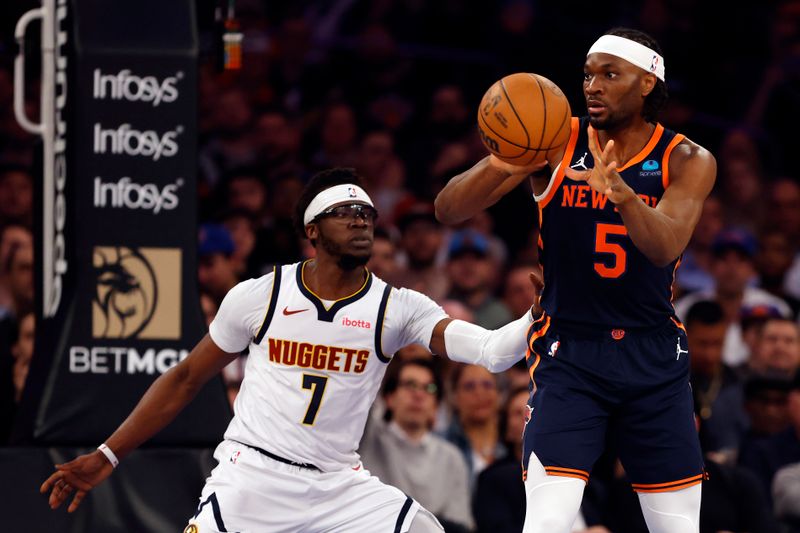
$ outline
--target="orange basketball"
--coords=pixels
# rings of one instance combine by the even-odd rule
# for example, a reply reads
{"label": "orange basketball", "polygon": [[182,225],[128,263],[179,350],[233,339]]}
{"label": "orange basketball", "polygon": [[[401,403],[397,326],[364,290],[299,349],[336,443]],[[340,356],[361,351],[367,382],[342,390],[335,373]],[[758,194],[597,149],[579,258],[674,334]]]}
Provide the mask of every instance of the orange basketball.
{"label": "orange basketball", "polygon": [[569,140],[571,111],[568,100],[558,86],[545,77],[531,73],[517,73],[506,76],[492,85],[483,97],[478,110],[478,128],[484,145],[500,159],[511,164],[523,166],[544,160],[548,152],[562,147]]}

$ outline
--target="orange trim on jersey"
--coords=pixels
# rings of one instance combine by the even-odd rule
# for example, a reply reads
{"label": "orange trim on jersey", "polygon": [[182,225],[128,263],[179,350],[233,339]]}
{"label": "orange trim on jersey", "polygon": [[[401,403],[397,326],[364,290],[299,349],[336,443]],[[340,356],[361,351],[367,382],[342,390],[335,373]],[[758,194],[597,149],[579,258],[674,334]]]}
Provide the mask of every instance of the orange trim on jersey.
{"label": "orange trim on jersey", "polygon": [[546,466],[544,470],[556,470],[566,472],[579,474],[584,476],[588,478],[589,476],[589,472],[579,469],[575,469],[563,467],[550,466]]}
{"label": "orange trim on jersey", "polygon": [[573,155],[579,134],[579,117],[571,117],[571,131],[569,140],[556,175],[549,184],[550,188],[546,196],[538,202],[540,210],[548,204],[559,188],[565,176],[565,168],[568,167]]}
{"label": "orange trim on jersey", "polygon": [[535,340],[545,335],[550,325],[550,316],[544,314],[532,324],[528,331],[542,321],[542,319],[545,319],[544,326],[538,331],[534,333],[528,345],[528,348],[526,352],[526,361],[528,360],[531,354],[535,354],[536,358],[529,371],[530,377],[535,389],[534,373],[540,362],[541,358],[537,352],[533,348],[533,344]]}
{"label": "orange trim on jersey", "polygon": [[686,333],[686,330],[683,324],[677,320],[673,317],[670,317],[670,318],[677,327],[682,330]]}
{"label": "orange trim on jersey", "polygon": [[546,474],[549,476],[567,477],[572,478],[579,479],[588,484],[589,473],[581,470],[569,469],[561,469],[557,467],[545,467]]}
{"label": "orange trim on jersey", "polygon": [[533,322],[532,327],[543,320],[541,319],[545,319],[544,326],[540,330],[535,332],[531,338],[528,344],[530,349],[533,349],[533,343],[539,338],[545,335],[550,326],[550,316],[543,314],[540,318]]}
{"label": "orange trim on jersey", "polygon": [[[534,380],[534,373],[539,364],[541,359],[539,355],[537,353],[536,355],[536,359],[531,367],[529,372],[532,383]],[[529,348],[528,353],[532,352]]]}
{"label": "orange trim on jersey", "polygon": [[[621,167],[616,168],[617,172],[621,172],[643,160],[654,148],[660,139],[664,131],[664,127],[660,124],[657,124],[647,144],[643,147],[641,151]],[[597,130],[594,130],[595,134],[595,141],[599,150],[602,151]]]}
{"label": "orange trim on jersey", "polygon": [[702,477],[696,480],[678,485],[669,486],[669,487],[649,489],[633,488],[634,491],[638,493],[652,493],[671,492],[688,488],[699,484],[703,481]]}
{"label": "orange trim on jersey", "polygon": [[633,489],[638,491],[641,489],[644,491],[653,492],[671,490],[675,490],[679,488],[683,488],[694,485],[701,482],[705,475],[702,473],[690,477],[670,482],[653,484],[633,484],[631,485]]}
{"label": "orange trim on jersey", "polygon": [[669,176],[668,172],[669,166],[669,158],[673,149],[685,139],[685,135],[681,134],[677,134],[668,145],[665,150],[664,154],[662,158],[662,187],[666,190],[669,184]]}

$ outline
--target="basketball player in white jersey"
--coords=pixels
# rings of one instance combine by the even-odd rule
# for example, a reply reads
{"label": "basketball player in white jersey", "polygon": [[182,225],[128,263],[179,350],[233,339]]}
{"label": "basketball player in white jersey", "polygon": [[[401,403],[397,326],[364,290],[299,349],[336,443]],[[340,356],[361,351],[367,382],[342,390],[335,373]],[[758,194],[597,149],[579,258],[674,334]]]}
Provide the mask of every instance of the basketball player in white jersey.
{"label": "basketball player in white jersey", "polygon": [[249,353],[244,380],[234,406],[235,415],[214,455],[219,463],[208,478],[195,513],[185,531],[190,533],[221,532],[421,532],[442,531],[435,517],[399,490],[384,484],[364,470],[356,451],[372,404],[392,354],[406,345],[418,343],[454,360],[480,364],[496,372],[508,368],[526,352],[526,332],[533,320],[532,311],[494,332],[450,317],[427,296],[408,289],[394,289],[364,268],[370,256],[377,212],[352,169],[334,169],[318,173],[308,184],[297,206],[298,227],[317,250],[315,259],[291,265],[276,266],[272,273],[240,283],[227,294],[207,334],[186,358],[155,381],[123,424],[95,451],[60,466],[42,485],[41,492],[50,491],[49,504],[55,509],[74,492],[68,511],[74,511],[88,492],[112,473],[119,461],[169,423],[207,381],[247,349]]}

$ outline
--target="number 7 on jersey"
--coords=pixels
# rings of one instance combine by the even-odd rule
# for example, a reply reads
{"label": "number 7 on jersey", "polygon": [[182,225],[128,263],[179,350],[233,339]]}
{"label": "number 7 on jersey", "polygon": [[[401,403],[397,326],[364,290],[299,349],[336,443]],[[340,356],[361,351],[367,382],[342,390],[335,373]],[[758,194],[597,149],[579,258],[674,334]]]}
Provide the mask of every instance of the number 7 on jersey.
{"label": "number 7 on jersey", "polygon": [[303,374],[302,383],[302,388],[307,389],[312,391],[311,399],[305,415],[302,421],[304,425],[312,426],[315,422],[316,417],[321,404],[328,378],[325,376],[310,374]]}

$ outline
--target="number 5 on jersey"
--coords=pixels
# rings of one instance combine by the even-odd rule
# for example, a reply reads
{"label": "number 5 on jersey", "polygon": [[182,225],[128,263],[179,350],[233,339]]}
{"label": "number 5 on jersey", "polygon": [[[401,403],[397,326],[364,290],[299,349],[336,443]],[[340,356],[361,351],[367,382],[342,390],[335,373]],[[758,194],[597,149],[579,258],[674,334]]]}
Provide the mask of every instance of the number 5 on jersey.
{"label": "number 5 on jersey", "polygon": [[321,404],[328,378],[325,376],[310,374],[303,374],[302,383],[302,388],[307,389],[312,391],[311,399],[305,415],[302,421],[304,425],[312,426],[315,422],[316,417]]}
{"label": "number 5 on jersey", "polygon": [[624,225],[614,224],[598,223],[596,227],[595,252],[603,254],[611,254],[613,261],[609,265],[608,262],[598,262],[594,263],[594,269],[601,277],[608,278],[618,278],[627,270],[627,256],[625,248],[619,244],[608,240],[609,236],[627,236],[627,230]]}

